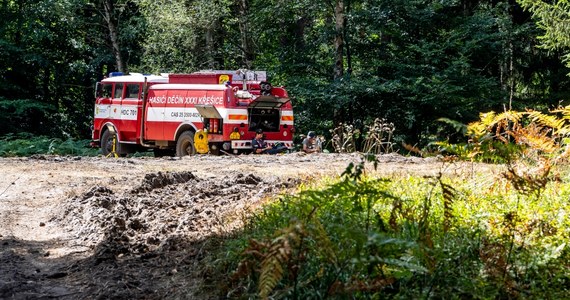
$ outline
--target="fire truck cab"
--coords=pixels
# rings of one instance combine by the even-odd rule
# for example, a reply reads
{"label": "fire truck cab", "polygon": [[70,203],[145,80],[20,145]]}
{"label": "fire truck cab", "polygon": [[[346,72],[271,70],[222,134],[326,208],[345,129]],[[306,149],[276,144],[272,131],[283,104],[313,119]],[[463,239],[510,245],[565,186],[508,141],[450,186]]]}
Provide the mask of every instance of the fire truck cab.
{"label": "fire truck cab", "polygon": [[94,119],[92,134],[93,144],[101,148],[103,155],[126,155],[130,153],[152,149],[156,156],[172,155],[181,156],[197,154],[243,153],[252,151],[251,142],[255,135],[255,130],[263,129],[267,141],[270,145],[279,143],[291,149],[294,130],[292,105],[286,90],[282,87],[273,87],[266,79],[265,72],[229,71],[201,71],[189,74],[175,74],[151,75],[135,74],[125,75],[113,73],[96,85],[96,95]]}

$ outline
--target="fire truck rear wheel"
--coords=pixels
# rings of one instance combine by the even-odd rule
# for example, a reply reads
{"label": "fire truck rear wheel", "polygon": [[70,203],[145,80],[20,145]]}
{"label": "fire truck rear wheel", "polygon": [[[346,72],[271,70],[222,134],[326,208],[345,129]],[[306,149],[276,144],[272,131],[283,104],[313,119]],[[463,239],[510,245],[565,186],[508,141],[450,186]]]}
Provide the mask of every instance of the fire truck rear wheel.
{"label": "fire truck rear wheel", "polygon": [[188,155],[193,155],[197,152],[194,146],[194,132],[188,131],[184,131],[179,137],[176,144],[176,156],[180,157]]}

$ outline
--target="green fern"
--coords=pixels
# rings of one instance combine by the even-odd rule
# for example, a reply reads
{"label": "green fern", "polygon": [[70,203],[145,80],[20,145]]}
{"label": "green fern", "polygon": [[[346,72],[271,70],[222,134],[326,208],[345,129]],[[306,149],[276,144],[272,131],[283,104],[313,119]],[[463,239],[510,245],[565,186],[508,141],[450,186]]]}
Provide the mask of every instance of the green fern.
{"label": "green fern", "polygon": [[282,237],[274,241],[274,243],[268,253],[262,262],[261,267],[259,283],[259,294],[262,299],[267,299],[270,294],[277,285],[283,276],[283,265],[289,260],[291,253],[290,245],[287,240]]}
{"label": "green fern", "polygon": [[265,254],[261,263],[261,268],[259,282],[259,294],[262,299],[267,299],[271,293],[283,277],[284,273],[284,265],[288,265],[291,261],[294,249],[298,249],[305,234],[304,233],[303,226],[298,223],[294,223],[294,224],[284,229],[280,235],[274,239],[269,246],[268,252]]}
{"label": "green fern", "polygon": [[448,232],[451,226],[454,217],[453,210],[453,204],[455,200],[456,196],[456,192],[454,188],[449,184],[444,183],[440,175],[438,181],[442,191],[443,200],[444,207],[443,205],[444,213],[444,232]]}

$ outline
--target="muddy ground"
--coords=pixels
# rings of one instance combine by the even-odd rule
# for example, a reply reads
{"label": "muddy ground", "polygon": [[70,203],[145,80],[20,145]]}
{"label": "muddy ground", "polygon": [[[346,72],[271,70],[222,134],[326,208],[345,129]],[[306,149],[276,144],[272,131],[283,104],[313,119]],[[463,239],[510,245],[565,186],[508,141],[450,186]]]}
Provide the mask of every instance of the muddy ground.
{"label": "muddy ground", "polygon": [[[291,192],[302,182],[322,176],[339,176],[350,163],[360,163],[360,154],[328,154],[306,155],[294,153],[284,155],[202,156],[179,158],[125,158],[36,156],[27,158],[0,158],[0,299],[220,299],[214,287],[204,286],[204,279],[216,283],[216,278],[206,278],[209,273],[202,260],[208,248],[243,224],[244,219],[271,197],[284,192]],[[442,170],[442,163],[435,159],[413,158],[392,154],[379,156],[378,172],[385,174],[415,174],[434,175]],[[474,165],[467,164],[445,169],[450,172],[469,172]]]}

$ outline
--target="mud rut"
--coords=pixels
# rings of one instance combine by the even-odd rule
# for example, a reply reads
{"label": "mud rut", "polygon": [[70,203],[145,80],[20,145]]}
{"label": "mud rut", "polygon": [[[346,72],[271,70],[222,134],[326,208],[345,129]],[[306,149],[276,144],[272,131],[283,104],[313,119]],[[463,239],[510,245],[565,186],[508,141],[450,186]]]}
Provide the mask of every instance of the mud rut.
{"label": "mud rut", "polygon": [[[289,154],[274,156],[259,156],[221,157],[205,156],[180,159],[162,159],[148,158],[126,159],[51,157],[40,156],[14,159],[0,159],[0,167],[3,175],[0,181],[0,299],[218,299],[214,289],[203,288],[204,279],[215,282],[216,278],[208,278],[208,268],[201,261],[210,247],[214,246],[222,236],[235,232],[249,215],[271,196],[292,190],[308,178],[326,175],[338,176],[349,163],[358,163],[361,156],[328,154],[310,155]],[[395,155],[381,156],[380,172],[393,173],[397,172],[434,173],[439,171],[439,162],[405,157]]]}

